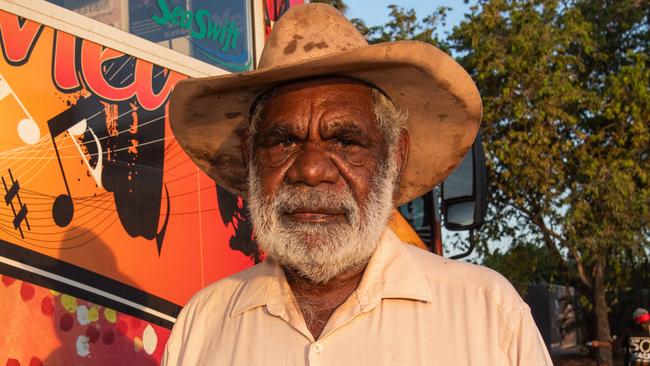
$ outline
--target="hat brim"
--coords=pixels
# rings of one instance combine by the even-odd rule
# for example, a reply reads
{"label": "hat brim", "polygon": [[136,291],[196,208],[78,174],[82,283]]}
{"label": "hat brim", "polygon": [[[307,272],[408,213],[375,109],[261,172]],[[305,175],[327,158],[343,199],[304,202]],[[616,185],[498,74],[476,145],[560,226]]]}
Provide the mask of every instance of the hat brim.
{"label": "hat brim", "polygon": [[184,80],[176,85],[171,98],[169,110],[171,128],[178,142],[192,160],[218,184],[234,193],[247,194],[247,172],[240,145],[240,135],[248,129],[251,105],[261,93],[288,81],[318,76],[343,76],[361,80],[376,86],[383,91],[402,109],[408,111],[410,144],[407,164],[400,180],[399,189],[394,198],[394,205],[401,205],[425,193],[444,180],[462,160],[472,145],[480,124],[482,109],[480,96],[469,74],[448,55],[432,45],[414,41],[401,41],[378,44],[311,59],[286,66],[255,70],[250,72]]}

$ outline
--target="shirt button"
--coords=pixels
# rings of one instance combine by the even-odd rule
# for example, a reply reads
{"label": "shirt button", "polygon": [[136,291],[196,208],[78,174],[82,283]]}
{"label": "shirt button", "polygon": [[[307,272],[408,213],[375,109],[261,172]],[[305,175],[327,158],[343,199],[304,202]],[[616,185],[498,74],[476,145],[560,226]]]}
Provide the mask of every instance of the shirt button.
{"label": "shirt button", "polygon": [[317,343],[315,344],[314,345],[314,350],[316,353],[320,353],[322,349],[322,348],[321,344]]}

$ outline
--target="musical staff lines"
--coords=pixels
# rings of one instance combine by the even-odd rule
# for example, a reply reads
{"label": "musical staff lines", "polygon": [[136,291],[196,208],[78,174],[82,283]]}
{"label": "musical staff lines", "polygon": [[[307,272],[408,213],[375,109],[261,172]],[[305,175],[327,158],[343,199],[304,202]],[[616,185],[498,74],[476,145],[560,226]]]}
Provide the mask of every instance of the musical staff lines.
{"label": "musical staff lines", "polygon": [[17,235],[13,229],[11,216],[0,212],[0,232],[14,239],[20,239],[29,246],[46,249],[74,249],[90,243],[115,224],[119,219],[113,207],[112,194],[106,193],[91,197],[75,198],[76,213],[74,225],[57,230],[58,226],[52,223],[50,212],[51,208],[52,196],[27,190],[23,187],[20,193],[30,201],[30,221],[31,231],[25,233],[24,238]]}
{"label": "musical staff lines", "polygon": [[[0,167],[3,160],[56,160],[58,160],[54,153],[50,156],[45,157],[35,156],[40,152],[45,151],[49,153],[53,152],[53,147],[46,145],[46,142],[51,139],[51,135],[47,134],[41,138],[36,145],[28,146],[21,146],[0,152]],[[171,135],[166,137],[138,143],[138,147],[154,144],[175,138]],[[142,123],[137,126],[141,128],[150,124],[164,120],[165,116],[163,115]],[[79,145],[94,145],[98,141],[102,141],[114,136],[103,136],[91,141],[85,142],[78,142]],[[74,149],[78,147],[69,143],[66,147],[61,146],[57,147],[59,151]],[[61,155],[60,159],[79,159],[80,155],[76,154],[74,155]],[[128,150],[130,146],[125,147],[112,150],[114,152]],[[86,156],[92,157],[100,155],[99,153],[85,153]],[[127,128],[118,131],[117,136],[130,130]],[[56,136],[58,141],[60,136]]]}
{"label": "musical staff lines", "polygon": [[[112,169],[111,174],[122,174],[127,171],[139,173],[159,175],[163,182],[163,193],[160,197],[161,211],[151,213],[164,218],[163,233],[169,216],[190,215],[219,211],[218,207],[209,204],[198,209],[190,207],[169,212],[169,199],[190,199],[194,195],[216,189],[213,184],[188,186],[187,181],[198,178],[196,169],[182,149],[174,142],[174,136],[160,129],[166,118],[164,107],[158,114],[140,109],[136,102],[118,104],[110,104],[88,97],[79,99],[61,113],[40,126],[31,116],[0,74],[0,99],[13,96],[25,113],[26,117],[39,129],[37,136],[29,140],[20,136],[22,140],[7,138],[0,142],[0,171],[10,171],[10,178],[3,178],[8,204],[0,206],[0,235],[36,248],[61,250],[77,248],[90,243],[112,227],[120,225],[126,229],[124,218],[117,201],[119,192],[124,196],[125,190],[108,192],[102,183],[102,170]],[[132,76],[131,60],[125,58],[112,63],[106,72],[111,71],[115,82]],[[147,154],[161,154],[159,160],[150,166]],[[164,74],[164,69],[155,74],[155,78]],[[107,115],[108,109],[102,106],[111,106],[111,115]],[[18,111],[13,114],[20,115],[19,107],[12,107]],[[92,178],[96,184],[91,184],[87,177]],[[117,233],[127,233],[115,227]],[[143,231],[128,235],[142,235]],[[19,197],[12,192],[20,190]],[[109,129],[107,117],[112,123]],[[20,184],[13,177],[19,177]],[[175,188],[168,191],[168,185]]]}

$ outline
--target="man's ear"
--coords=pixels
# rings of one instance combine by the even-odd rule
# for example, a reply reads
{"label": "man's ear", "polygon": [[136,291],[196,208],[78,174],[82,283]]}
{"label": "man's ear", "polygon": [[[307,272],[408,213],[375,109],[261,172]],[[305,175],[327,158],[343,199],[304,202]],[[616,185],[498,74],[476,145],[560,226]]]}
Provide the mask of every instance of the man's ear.
{"label": "man's ear", "polygon": [[246,130],[240,130],[239,133],[240,142],[241,154],[243,162],[244,162],[244,166],[247,167],[249,163],[251,158],[250,154],[249,137],[249,132]]}
{"label": "man's ear", "polygon": [[407,130],[403,129],[401,132],[399,137],[397,149],[396,154],[397,164],[400,180],[406,166],[410,149],[410,137]]}

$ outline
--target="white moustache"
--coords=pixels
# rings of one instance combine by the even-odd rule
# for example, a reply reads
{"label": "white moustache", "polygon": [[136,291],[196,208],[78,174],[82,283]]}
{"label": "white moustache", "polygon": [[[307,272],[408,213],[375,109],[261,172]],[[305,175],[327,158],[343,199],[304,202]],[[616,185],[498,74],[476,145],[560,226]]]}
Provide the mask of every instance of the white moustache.
{"label": "white moustache", "polygon": [[329,188],[321,186],[314,187],[310,187],[283,185],[278,191],[276,195],[273,199],[272,205],[276,214],[280,216],[297,212],[343,213],[346,217],[349,223],[358,222],[359,211],[359,206],[353,196],[352,192],[348,189],[341,191],[334,191]]}

